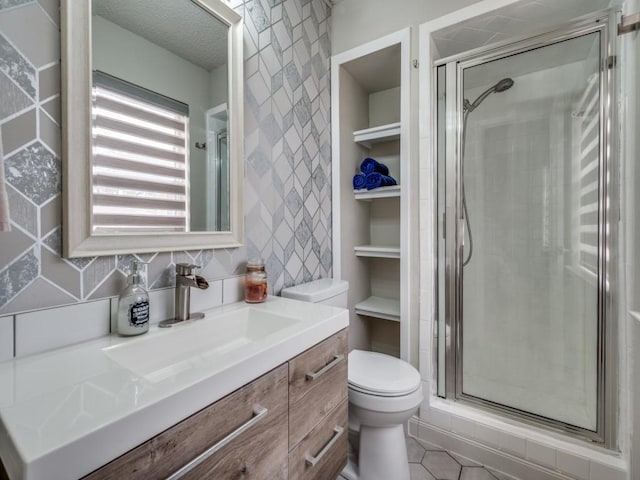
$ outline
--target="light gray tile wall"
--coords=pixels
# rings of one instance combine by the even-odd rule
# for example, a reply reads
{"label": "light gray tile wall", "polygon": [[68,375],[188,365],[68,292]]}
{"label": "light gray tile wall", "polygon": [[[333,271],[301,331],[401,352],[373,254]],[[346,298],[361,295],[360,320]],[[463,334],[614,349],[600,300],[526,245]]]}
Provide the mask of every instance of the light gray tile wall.
{"label": "light gray tile wall", "polygon": [[[220,279],[233,276],[242,271],[247,257],[261,256],[266,262],[271,291],[278,294],[282,287],[331,275],[330,96],[328,10],[322,0],[233,0],[232,5],[245,19],[245,202],[246,246],[242,249],[162,253],[135,255],[148,263],[147,282],[152,290],[173,285],[173,264],[184,261],[202,264],[204,277]],[[69,260],[61,258],[61,207],[59,21],[57,0],[0,0],[0,118],[13,232],[0,235],[0,315],[77,303],[116,295],[122,287],[131,255],[84,258]]]}

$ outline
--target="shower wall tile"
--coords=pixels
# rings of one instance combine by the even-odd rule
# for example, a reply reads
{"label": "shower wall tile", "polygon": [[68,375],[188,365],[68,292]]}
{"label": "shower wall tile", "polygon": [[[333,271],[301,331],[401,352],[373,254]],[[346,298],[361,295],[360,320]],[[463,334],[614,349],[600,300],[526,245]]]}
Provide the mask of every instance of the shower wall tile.
{"label": "shower wall tile", "polygon": [[503,450],[522,457],[526,456],[526,442],[525,438],[504,432],[500,432],[499,439],[499,447]]}
{"label": "shower wall tile", "polygon": [[[237,249],[172,252],[138,255],[141,260],[150,262],[147,269],[150,290],[173,287],[176,262],[187,261],[202,265],[201,274],[221,288],[212,290],[214,303],[236,301],[243,298],[242,275],[248,257],[261,257],[266,263],[271,294],[278,294],[283,286],[331,275],[331,161],[330,150],[329,11],[322,0],[263,0],[233,0],[234,9],[244,17],[245,87],[245,246]],[[0,314],[10,314],[116,296],[124,284],[124,266],[130,258],[110,256],[68,259],[61,259],[60,65],[59,0],[0,0],[0,117],[13,236],[0,238],[12,248],[3,248],[0,263]],[[55,326],[60,319],[54,315],[43,320]]]}
{"label": "shower wall tile", "polygon": [[78,299],[82,297],[81,286],[81,279],[76,268],[74,266],[47,249],[41,248],[40,252],[41,270],[41,276],[47,279],[61,288],[66,292]]}
{"label": "shower wall tile", "polygon": [[39,109],[39,125],[40,137],[44,145],[46,145],[53,153],[57,157],[61,157],[61,132],[60,125],[53,120],[43,109]]}
{"label": "shower wall tile", "polygon": [[57,195],[40,208],[40,231],[42,236],[46,236],[55,229],[60,229],[62,214],[62,202],[61,195]]}
{"label": "shower wall tile", "polygon": [[25,112],[16,116],[2,125],[2,130],[3,152],[8,153],[18,149],[33,141],[37,134],[37,108],[31,108]]}
{"label": "shower wall tile", "polygon": [[61,125],[61,100],[60,95],[57,95],[41,104],[41,108],[48,114],[51,119],[59,125]]}
{"label": "shower wall tile", "polygon": [[[28,252],[13,260],[0,271],[0,305],[4,306],[7,303],[17,294],[38,277],[38,259],[33,248],[28,251]],[[0,310],[0,313],[11,313],[5,310]]]}
{"label": "shower wall tile", "polygon": [[61,191],[61,161],[39,141],[4,159],[6,181],[13,186],[36,204],[41,205]]}
{"label": "shower wall tile", "polygon": [[2,247],[0,250],[0,264],[7,264],[15,258],[21,255],[34,244],[34,240],[18,229],[15,229],[2,235]]}
{"label": "shower wall tile", "polygon": [[35,69],[15,48],[4,35],[0,34],[0,70],[8,76],[25,92],[32,98],[36,98],[36,73]]}
{"label": "shower wall tile", "polygon": [[117,270],[114,270],[92,291],[88,293],[87,300],[93,300],[118,295],[126,286],[126,276]]}
{"label": "shower wall tile", "polygon": [[59,0],[38,0],[38,2],[44,10],[48,16],[51,21],[56,25],[60,25],[60,4]]}
{"label": "shower wall tile", "polygon": [[36,279],[24,288],[5,305],[0,311],[0,313],[17,312],[21,312],[44,308],[48,308],[75,303],[78,300],[65,292],[55,285],[41,277]]}
{"label": "shower wall tile", "polygon": [[590,473],[589,480],[599,480],[603,479],[610,480],[625,480],[629,478],[626,471],[612,466],[606,465],[594,461],[590,461]]}
{"label": "shower wall tile", "polygon": [[[10,185],[6,185],[9,202],[9,206],[12,224],[19,227],[33,236],[37,236],[37,207],[22,194]],[[2,264],[0,262],[0,268],[2,268]]]}
{"label": "shower wall tile", "polygon": [[61,80],[60,75],[60,63],[56,63],[40,70],[38,74],[38,92],[40,101],[42,101],[60,93],[60,84]]}
{"label": "shower wall tile", "polygon": [[469,438],[474,438],[475,434],[475,424],[472,422],[463,418],[456,416],[452,416],[451,423],[451,431],[455,433],[460,434]]}
{"label": "shower wall tile", "polygon": [[14,346],[13,342],[14,336],[13,330],[14,324],[14,320],[13,316],[7,316],[3,317],[0,317],[0,362],[11,359],[14,355]]}
{"label": "shower wall tile", "polygon": [[20,8],[5,10],[0,10],[0,30],[33,66],[37,68],[59,61],[60,55],[60,34],[57,25],[53,23],[44,10],[36,2]]}
{"label": "shower wall tile", "polygon": [[0,10],[10,8],[19,5],[21,5],[34,2],[36,0],[0,0]]}
{"label": "shower wall tile", "polygon": [[4,73],[0,73],[0,91],[2,94],[0,97],[0,122],[32,105],[32,101],[24,91],[9,78]]}
{"label": "shower wall tile", "polygon": [[527,458],[537,463],[550,467],[555,468],[556,464],[556,450],[540,443],[531,440],[527,440],[526,445],[526,458]]}
{"label": "shower wall tile", "polygon": [[574,455],[558,450],[557,455],[557,468],[562,471],[580,480],[589,480],[589,459],[581,456]]}

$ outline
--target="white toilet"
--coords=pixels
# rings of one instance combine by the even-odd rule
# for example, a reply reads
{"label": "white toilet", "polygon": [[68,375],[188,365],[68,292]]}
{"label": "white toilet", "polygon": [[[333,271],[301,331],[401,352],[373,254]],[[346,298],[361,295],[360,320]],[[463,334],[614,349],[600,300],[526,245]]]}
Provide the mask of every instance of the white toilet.
{"label": "white toilet", "polygon": [[[410,480],[403,425],[417,410],[423,399],[419,372],[409,364],[389,355],[359,350],[349,352],[348,363],[349,429],[358,432],[358,465],[353,465],[352,458],[342,474],[347,480]],[[282,296],[299,300],[326,304],[347,308],[347,282],[328,279],[322,279],[282,290]]]}

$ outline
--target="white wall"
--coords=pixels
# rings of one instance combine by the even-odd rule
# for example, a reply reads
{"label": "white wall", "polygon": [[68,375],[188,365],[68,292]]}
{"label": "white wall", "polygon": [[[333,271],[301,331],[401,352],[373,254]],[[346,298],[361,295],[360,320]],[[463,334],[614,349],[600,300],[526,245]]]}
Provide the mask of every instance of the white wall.
{"label": "white wall", "polygon": [[[380,0],[343,0],[333,7],[331,20],[332,36],[332,53],[336,54],[346,50],[409,26],[415,27],[414,35],[416,39],[418,25],[469,5],[480,0],[398,0],[394,1]],[[415,51],[416,42],[413,42]]]}
{"label": "white wall", "polygon": [[[629,382],[630,388],[627,396],[622,398],[623,404],[622,414],[626,414],[625,403],[628,409],[628,433],[630,437],[630,467],[632,480],[640,479],[640,296],[637,292],[640,288],[640,256],[637,252],[637,246],[640,242],[640,220],[638,220],[638,209],[640,181],[640,169],[637,164],[640,153],[638,137],[640,126],[640,88],[637,83],[640,76],[640,33],[631,33],[620,37],[621,49],[621,87],[620,104],[622,108],[620,118],[621,135],[623,139],[621,143],[622,163],[621,167],[623,212],[621,233],[624,256],[622,260],[623,269],[621,280],[626,283],[626,302],[621,305],[621,318],[626,320],[625,328],[621,329],[619,342],[627,341],[627,372],[621,379]],[[623,12],[628,15],[638,12],[640,8],[640,0],[628,0],[624,5]]]}
{"label": "white wall", "polygon": [[228,65],[226,63],[214,69],[210,73],[210,80],[211,96],[210,105],[213,107],[217,106],[228,101]]}

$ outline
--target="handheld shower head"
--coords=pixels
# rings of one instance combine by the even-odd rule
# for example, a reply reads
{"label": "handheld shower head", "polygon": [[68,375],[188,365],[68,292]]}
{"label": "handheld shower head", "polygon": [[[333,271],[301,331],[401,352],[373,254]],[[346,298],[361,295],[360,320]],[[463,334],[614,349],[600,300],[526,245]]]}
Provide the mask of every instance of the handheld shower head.
{"label": "handheld shower head", "polygon": [[464,113],[462,137],[462,159],[461,163],[462,189],[462,203],[469,241],[469,250],[468,255],[465,260],[463,254],[463,267],[467,265],[471,259],[473,252],[473,239],[469,216],[467,209],[464,181],[464,165],[466,129],[467,119],[470,113],[482,103],[486,97],[495,92],[503,92],[511,88],[514,84],[513,79],[507,77],[501,80],[478,96],[472,104],[468,99],[463,99],[463,111]]}
{"label": "handheld shower head", "polygon": [[465,99],[463,107],[465,111],[471,112],[481,104],[484,99],[494,92],[503,92],[511,88],[514,84],[513,79],[509,78],[504,78],[478,96],[478,98],[472,103]]}
{"label": "handheld shower head", "polygon": [[512,87],[514,83],[513,79],[509,78],[505,78],[501,80],[493,87],[496,93],[497,92],[502,92],[507,90]]}

